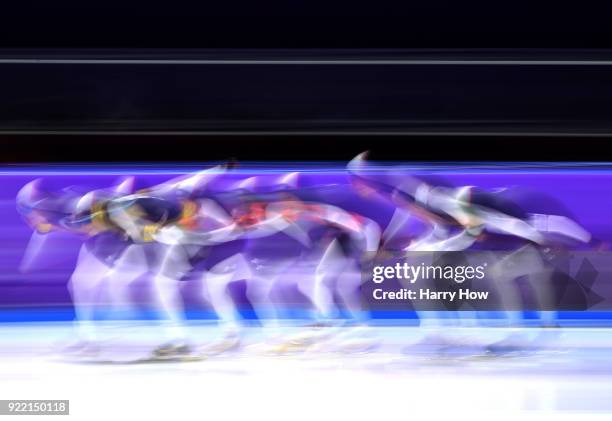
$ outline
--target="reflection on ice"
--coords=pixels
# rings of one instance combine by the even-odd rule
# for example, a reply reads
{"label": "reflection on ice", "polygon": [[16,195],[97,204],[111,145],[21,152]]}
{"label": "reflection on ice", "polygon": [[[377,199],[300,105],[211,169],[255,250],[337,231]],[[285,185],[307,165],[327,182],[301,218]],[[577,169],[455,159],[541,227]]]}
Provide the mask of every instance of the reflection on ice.
{"label": "reflection on ice", "polygon": [[[187,382],[198,388],[219,387],[231,381],[233,391],[262,399],[268,391],[275,388],[289,389],[299,397],[306,393],[315,400],[335,391],[338,400],[365,389],[371,399],[403,399],[411,404],[415,411],[439,411],[451,413],[457,410],[562,411],[611,412],[612,341],[608,329],[565,329],[552,340],[540,341],[543,331],[534,329],[517,332],[530,340],[531,347],[501,356],[486,353],[482,346],[510,336],[500,328],[458,328],[453,342],[425,343],[426,332],[414,327],[378,327],[350,333],[342,329],[315,346],[279,352],[275,341],[258,327],[247,328],[241,345],[229,352],[209,356],[200,360],[175,360],[150,364],[137,358],[149,356],[148,350],[156,344],[157,328],[153,325],[134,324],[101,326],[102,337],[95,352],[82,354],[64,348],[72,334],[72,326],[59,324],[8,325],[0,329],[1,356],[0,363],[5,377],[18,389],[28,383],[31,390],[51,384],[74,399],[88,400],[80,391],[79,378],[95,375],[96,381],[88,383],[87,393],[113,393],[124,388],[123,381],[127,378],[139,383],[139,394],[157,397],[160,390],[146,379],[162,379],[165,385]],[[335,345],[343,334],[375,342],[378,346],[365,350],[338,349]],[[218,334],[213,325],[189,325],[191,336],[205,343],[212,343]],[[304,331],[295,326],[284,324],[279,330],[282,337],[292,337]],[[187,391],[178,398],[192,399],[196,397]],[[438,406],[442,395],[446,406]],[[244,381],[251,386],[243,391]],[[373,402],[363,402],[368,408]],[[103,390],[112,384],[113,389]]]}

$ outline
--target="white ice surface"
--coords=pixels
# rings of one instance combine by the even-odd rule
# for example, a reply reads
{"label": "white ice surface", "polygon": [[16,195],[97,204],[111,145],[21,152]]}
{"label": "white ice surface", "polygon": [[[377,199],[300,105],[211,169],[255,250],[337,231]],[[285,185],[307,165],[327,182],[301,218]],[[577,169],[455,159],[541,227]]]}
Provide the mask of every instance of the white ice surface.
{"label": "white ice surface", "polygon": [[[268,420],[332,420],[489,419],[612,419],[612,331],[604,329],[563,329],[562,336],[523,355],[499,358],[477,358],[469,352],[458,355],[438,355],[411,345],[419,341],[425,332],[417,328],[379,327],[365,333],[381,344],[375,352],[351,354],[322,350],[286,355],[268,355],[264,350],[265,331],[255,327],[246,329],[244,345],[240,350],[196,362],[141,364],[118,364],[96,363],[95,359],[70,359],[60,349],[74,338],[72,326],[63,323],[29,324],[14,323],[0,326],[0,399],[70,399],[71,419],[96,420]],[[125,361],[147,353],[160,342],[156,326],[131,324],[104,328],[101,348],[105,355]],[[455,329],[452,333],[468,344],[488,343],[503,338],[506,332],[498,328]],[[191,329],[193,342],[204,343],[218,335],[217,327],[209,325],[194,325]],[[298,328],[285,328],[283,335],[291,336]],[[530,329],[526,334],[534,338],[539,332]]]}

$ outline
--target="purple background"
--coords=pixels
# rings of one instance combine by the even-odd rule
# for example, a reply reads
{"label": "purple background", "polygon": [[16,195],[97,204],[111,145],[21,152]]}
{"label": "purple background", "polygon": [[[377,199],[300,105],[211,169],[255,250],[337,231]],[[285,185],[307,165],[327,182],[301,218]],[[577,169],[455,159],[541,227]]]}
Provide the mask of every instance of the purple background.
{"label": "purple background", "polygon": [[[118,178],[127,174],[136,176],[136,189],[153,185],[191,170],[191,169],[153,170],[149,168],[126,171],[119,169],[96,167],[88,170],[64,170],[56,168],[22,170],[24,169],[4,170],[0,175],[0,305],[4,309],[51,308],[70,308],[70,298],[67,288],[67,283],[74,266],[81,239],[68,235],[56,235],[51,245],[46,248],[45,257],[33,272],[25,274],[19,272],[18,267],[31,233],[30,229],[22,220],[15,209],[15,196],[23,185],[36,178],[43,178],[46,188],[55,189],[75,185],[94,189],[111,186]],[[448,170],[436,173],[456,185],[473,185],[485,188],[517,186],[544,193],[560,201],[586,229],[599,239],[606,241],[612,241],[612,225],[609,221],[612,210],[612,170],[514,170],[501,168],[497,170],[485,171]],[[302,185],[337,183],[348,185],[349,179],[343,171],[315,171],[311,169],[299,178]],[[185,298],[190,306],[205,310],[206,306],[194,289],[198,286],[187,283],[184,288]],[[261,174],[264,170],[241,170],[225,178],[231,180]],[[134,289],[141,291],[139,295],[146,302],[146,279],[134,283]]]}

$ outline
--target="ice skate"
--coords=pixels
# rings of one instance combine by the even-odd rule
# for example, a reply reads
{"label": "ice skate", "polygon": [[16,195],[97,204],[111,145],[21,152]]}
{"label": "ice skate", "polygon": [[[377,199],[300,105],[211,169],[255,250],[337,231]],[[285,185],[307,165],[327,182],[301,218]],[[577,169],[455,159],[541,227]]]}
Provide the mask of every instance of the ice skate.
{"label": "ice skate", "polygon": [[161,362],[170,362],[197,361],[205,359],[205,356],[195,352],[192,346],[186,343],[166,343],[154,349],[148,357],[133,360],[132,363]]}
{"label": "ice skate", "polygon": [[219,340],[205,345],[198,349],[198,354],[205,356],[215,356],[219,355],[239,349],[241,345],[241,337],[237,334],[233,333],[223,337]]}
{"label": "ice skate", "polygon": [[330,337],[324,341],[318,342],[309,348],[307,352],[328,352],[344,354],[356,354],[372,352],[380,346],[380,339],[376,337],[363,326],[346,328],[345,327],[344,331]]}
{"label": "ice skate", "polygon": [[532,342],[529,340],[525,332],[513,332],[505,338],[501,340],[488,345],[486,348],[487,355],[492,356],[513,356],[522,355],[533,350]]}
{"label": "ice skate", "polygon": [[466,337],[453,337],[437,333],[438,334],[429,334],[416,343],[403,348],[401,352],[407,355],[429,357],[458,358],[479,356],[486,352],[486,348],[480,343]]}
{"label": "ice skate", "polygon": [[281,355],[302,353],[317,344],[327,340],[337,333],[337,329],[334,329],[328,326],[316,325],[316,326],[305,331],[291,336],[272,346],[267,353],[273,355]]}
{"label": "ice skate", "polygon": [[64,347],[60,351],[60,353],[68,358],[81,359],[95,358],[99,355],[101,351],[101,347],[100,343],[96,341],[86,340],[82,340],[70,344]]}

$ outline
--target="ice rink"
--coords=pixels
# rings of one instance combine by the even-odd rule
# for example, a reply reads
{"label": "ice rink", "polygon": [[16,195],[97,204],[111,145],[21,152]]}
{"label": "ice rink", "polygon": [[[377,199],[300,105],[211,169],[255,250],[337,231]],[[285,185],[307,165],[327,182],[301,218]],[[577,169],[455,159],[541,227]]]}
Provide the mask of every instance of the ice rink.
{"label": "ice rink", "polygon": [[[503,338],[507,332],[500,328],[457,328],[452,333],[462,345],[439,351],[421,345],[425,330],[415,327],[377,327],[360,333],[358,338],[373,345],[368,352],[350,347],[350,340],[341,341],[337,338],[303,349],[280,352],[272,335],[258,327],[246,328],[241,345],[236,349],[198,361],[133,363],[159,344],[158,327],[148,324],[102,325],[99,349],[90,355],[68,355],[64,349],[74,338],[72,324],[54,322],[42,324],[12,323],[0,327],[2,399],[70,399],[71,418],[132,420],[147,419],[300,419],[321,420],[437,418],[506,419],[584,419],[588,417],[610,419],[612,410],[612,333],[607,329],[566,328],[554,333],[553,339],[533,341],[548,334],[531,328],[524,333],[535,346],[525,351],[502,356],[485,355],[479,344],[490,343]],[[219,330],[212,324],[193,324],[190,331],[195,344],[213,341]],[[295,327],[282,327],[280,337],[290,337],[300,331]]]}

